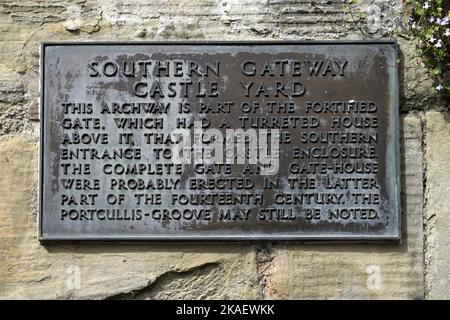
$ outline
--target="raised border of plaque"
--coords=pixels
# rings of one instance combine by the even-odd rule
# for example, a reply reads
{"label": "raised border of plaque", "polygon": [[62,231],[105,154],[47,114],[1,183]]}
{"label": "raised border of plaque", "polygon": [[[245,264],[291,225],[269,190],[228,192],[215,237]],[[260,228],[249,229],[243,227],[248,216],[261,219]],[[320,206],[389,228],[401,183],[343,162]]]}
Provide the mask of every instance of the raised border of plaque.
{"label": "raised border of plaque", "polygon": [[[391,40],[369,41],[347,41],[342,41],[164,41],[126,42],[104,41],[82,42],[42,42],[40,50],[40,153],[38,238],[41,242],[54,241],[195,241],[254,241],[258,240],[277,241],[347,241],[362,241],[366,242],[379,241],[396,241],[401,240],[402,233],[401,222],[401,200],[400,191],[401,187],[400,170],[400,137],[398,71],[398,47],[396,42]],[[129,233],[123,234],[118,233],[86,232],[79,234],[66,234],[62,232],[48,232],[48,220],[44,221],[44,216],[49,214],[45,209],[44,203],[49,200],[44,198],[44,192],[49,186],[45,184],[45,176],[51,174],[45,164],[50,155],[46,141],[50,139],[47,127],[52,107],[46,106],[47,84],[46,49],[55,46],[83,46],[87,47],[106,46],[116,47],[127,46],[139,47],[152,46],[189,46],[197,49],[202,46],[213,48],[214,53],[227,53],[221,50],[225,47],[234,47],[238,46],[258,50],[258,46],[277,48],[285,46],[294,47],[292,46],[310,47],[313,52],[315,47],[331,46],[389,46],[394,52],[391,56],[388,74],[388,84],[389,92],[386,92],[388,102],[386,132],[386,155],[385,166],[390,209],[391,214],[386,228],[377,234],[365,234],[361,232],[354,233],[350,232],[338,233],[323,232],[304,234],[300,231],[295,233],[270,233],[270,228],[259,233],[251,233],[227,234],[227,230],[205,234],[198,232],[190,234],[177,235],[173,233],[167,234],[162,233],[157,235],[140,233],[135,235]]]}

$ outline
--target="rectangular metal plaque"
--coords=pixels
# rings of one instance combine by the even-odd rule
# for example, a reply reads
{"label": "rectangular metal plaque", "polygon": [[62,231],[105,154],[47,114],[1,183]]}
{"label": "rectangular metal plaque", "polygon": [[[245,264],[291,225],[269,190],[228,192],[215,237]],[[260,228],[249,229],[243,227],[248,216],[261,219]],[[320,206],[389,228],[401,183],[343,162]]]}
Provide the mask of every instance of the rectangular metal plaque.
{"label": "rectangular metal plaque", "polygon": [[41,48],[41,121],[40,240],[46,240],[391,240],[400,238],[400,226],[397,49],[395,42],[185,42],[123,43],[44,43]]}

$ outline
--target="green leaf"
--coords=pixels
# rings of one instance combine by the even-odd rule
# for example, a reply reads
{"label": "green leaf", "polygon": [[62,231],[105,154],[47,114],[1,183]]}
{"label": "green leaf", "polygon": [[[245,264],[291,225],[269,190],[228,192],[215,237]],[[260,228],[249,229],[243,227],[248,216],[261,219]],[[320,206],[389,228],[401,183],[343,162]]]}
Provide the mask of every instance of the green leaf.
{"label": "green leaf", "polygon": [[438,67],[436,68],[435,68],[431,70],[432,75],[437,76],[437,75],[441,74],[442,70]]}

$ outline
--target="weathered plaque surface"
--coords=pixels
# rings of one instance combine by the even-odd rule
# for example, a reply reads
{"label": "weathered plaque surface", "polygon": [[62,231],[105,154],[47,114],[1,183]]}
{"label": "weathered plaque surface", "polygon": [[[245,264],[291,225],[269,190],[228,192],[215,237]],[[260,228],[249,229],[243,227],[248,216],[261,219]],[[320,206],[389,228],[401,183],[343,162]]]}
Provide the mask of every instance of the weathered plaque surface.
{"label": "weathered plaque surface", "polygon": [[396,44],[392,42],[300,42],[174,43],[45,43],[41,49],[42,94],[41,109],[41,181],[40,240],[252,240],[256,239],[325,240],[383,240],[400,238],[397,59]]}

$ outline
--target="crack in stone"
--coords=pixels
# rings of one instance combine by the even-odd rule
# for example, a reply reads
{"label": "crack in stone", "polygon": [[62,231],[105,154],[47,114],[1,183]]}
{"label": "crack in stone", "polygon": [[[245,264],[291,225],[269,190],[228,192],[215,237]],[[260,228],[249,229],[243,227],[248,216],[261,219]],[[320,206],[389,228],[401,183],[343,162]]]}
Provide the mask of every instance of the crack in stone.
{"label": "crack in stone", "polygon": [[259,299],[266,299],[267,295],[271,290],[272,284],[271,286],[273,271],[273,262],[274,258],[272,246],[271,244],[266,244],[260,247],[257,247],[256,258],[257,273],[257,277],[259,285]]}
{"label": "crack in stone", "polygon": [[216,268],[220,268],[221,264],[218,262],[209,262],[196,266],[192,267],[186,270],[179,271],[175,270],[170,270],[161,274],[153,280],[149,280],[147,284],[143,287],[130,290],[125,292],[121,292],[110,296],[105,297],[104,300],[125,300],[140,299],[144,299],[148,297],[157,292],[160,287],[164,286],[164,284],[169,283],[175,281],[180,278],[188,278],[198,273],[203,274],[207,274]]}
{"label": "crack in stone", "polygon": [[431,250],[433,246],[431,238],[432,238],[432,232],[434,228],[435,218],[434,220],[435,215],[428,216],[427,211],[427,201],[428,197],[427,182],[427,140],[426,142],[427,134],[427,124],[426,113],[422,112],[419,117],[421,125],[421,140],[423,171],[422,182],[423,180],[423,203],[422,212],[424,216],[423,223],[424,236],[423,237],[423,259],[424,287],[424,299],[428,299],[428,296],[431,289],[431,280],[428,276],[431,266],[432,260]]}

